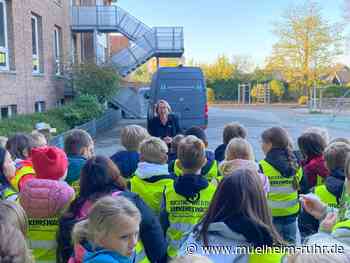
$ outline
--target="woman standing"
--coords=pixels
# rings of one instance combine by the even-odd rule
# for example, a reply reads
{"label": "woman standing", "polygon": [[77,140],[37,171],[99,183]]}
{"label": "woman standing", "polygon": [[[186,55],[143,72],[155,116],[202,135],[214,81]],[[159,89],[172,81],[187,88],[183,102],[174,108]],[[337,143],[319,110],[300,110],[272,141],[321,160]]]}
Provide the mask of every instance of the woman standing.
{"label": "woman standing", "polygon": [[168,102],[164,100],[159,100],[155,106],[155,114],[156,116],[149,120],[148,127],[148,131],[150,135],[156,137],[160,137],[166,144],[170,146],[173,137],[182,132],[179,125],[178,117],[171,113],[171,108]]}

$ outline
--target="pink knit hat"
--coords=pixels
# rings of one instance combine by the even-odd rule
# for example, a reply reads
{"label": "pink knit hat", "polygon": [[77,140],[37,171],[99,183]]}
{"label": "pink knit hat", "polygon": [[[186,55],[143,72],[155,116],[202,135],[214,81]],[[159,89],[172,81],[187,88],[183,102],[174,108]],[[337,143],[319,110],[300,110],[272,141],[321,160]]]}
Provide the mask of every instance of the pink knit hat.
{"label": "pink knit hat", "polygon": [[44,179],[59,180],[65,176],[67,170],[68,164],[67,156],[64,151],[56,147],[52,146],[42,147],[33,148],[31,152],[31,156],[34,170],[35,170],[37,178]]}
{"label": "pink knit hat", "polygon": [[41,179],[32,179],[27,182],[21,190],[20,197],[20,203],[30,218],[44,218],[56,216],[59,213],[73,200],[74,196],[74,190],[67,183],[58,181]]}

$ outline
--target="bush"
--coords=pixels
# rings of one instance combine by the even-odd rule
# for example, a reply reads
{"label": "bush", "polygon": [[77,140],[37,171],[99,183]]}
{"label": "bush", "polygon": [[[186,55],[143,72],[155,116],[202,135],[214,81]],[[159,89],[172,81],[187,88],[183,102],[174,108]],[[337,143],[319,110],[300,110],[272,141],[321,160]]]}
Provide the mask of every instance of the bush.
{"label": "bush", "polygon": [[0,123],[0,136],[9,136],[17,132],[30,133],[34,128],[36,123],[41,122],[49,123],[53,127],[57,129],[57,134],[61,133],[84,123],[94,118],[98,118],[103,112],[102,108],[95,97],[86,95],[78,97],[72,102],[63,107],[49,110],[43,113],[36,113],[25,115],[20,115],[13,118],[1,120]]}
{"label": "bush", "polygon": [[207,99],[209,103],[211,103],[215,101],[215,93],[213,89],[211,88],[207,88]]}
{"label": "bush", "polygon": [[114,68],[106,65],[97,65],[93,63],[85,63],[81,64],[73,65],[71,74],[74,84],[74,88],[79,94],[96,96],[99,102],[103,103],[113,97],[116,93],[119,87],[119,77]]}
{"label": "bush", "polygon": [[[350,90],[350,87],[346,86],[342,86],[332,85],[333,86],[328,86],[328,87],[324,89],[323,94],[322,92],[323,97],[331,98],[335,98],[344,96],[345,93]],[[350,95],[349,93],[347,96],[348,98]]]}
{"label": "bush", "polygon": [[308,102],[308,97],[306,96],[300,96],[298,100],[298,104],[301,105],[306,105]]}

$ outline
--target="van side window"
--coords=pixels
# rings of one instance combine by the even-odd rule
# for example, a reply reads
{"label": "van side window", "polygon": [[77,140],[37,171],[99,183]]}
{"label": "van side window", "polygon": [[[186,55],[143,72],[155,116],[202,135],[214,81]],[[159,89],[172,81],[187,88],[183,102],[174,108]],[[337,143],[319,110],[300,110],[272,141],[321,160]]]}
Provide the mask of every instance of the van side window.
{"label": "van side window", "polygon": [[201,80],[195,79],[164,79],[160,80],[160,89],[162,90],[171,88],[172,89],[178,89],[178,88],[182,89],[187,88],[185,89],[190,88],[198,90],[202,90],[204,89],[204,85],[203,85]]}

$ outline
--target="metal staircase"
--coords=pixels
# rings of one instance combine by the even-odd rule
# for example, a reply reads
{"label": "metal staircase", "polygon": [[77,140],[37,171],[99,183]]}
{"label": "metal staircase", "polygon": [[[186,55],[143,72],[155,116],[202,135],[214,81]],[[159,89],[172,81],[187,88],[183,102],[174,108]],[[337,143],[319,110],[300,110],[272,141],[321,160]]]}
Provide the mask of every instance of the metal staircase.
{"label": "metal staircase", "polygon": [[126,76],[138,67],[153,57],[181,57],[184,51],[183,28],[179,27],[157,27],[151,28],[143,23],[123,9],[117,6],[71,6],[71,30],[74,32],[94,32],[94,31],[106,33],[117,32],[122,34],[132,41],[132,44],[128,47],[113,55],[111,59],[112,64],[121,76]]}

